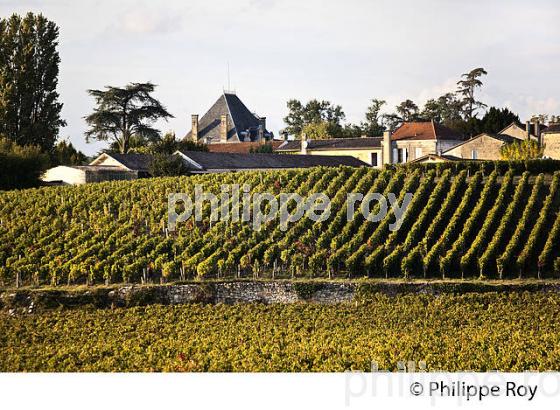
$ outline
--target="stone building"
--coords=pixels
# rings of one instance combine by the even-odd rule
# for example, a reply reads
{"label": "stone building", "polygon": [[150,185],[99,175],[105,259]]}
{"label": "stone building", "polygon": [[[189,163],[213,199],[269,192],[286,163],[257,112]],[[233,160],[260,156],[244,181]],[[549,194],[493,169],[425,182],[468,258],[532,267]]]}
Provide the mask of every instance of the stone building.
{"label": "stone building", "polygon": [[204,115],[200,119],[198,114],[191,115],[191,129],[185,138],[195,142],[201,142],[206,144],[223,143],[258,142],[265,142],[273,139],[273,134],[266,129],[266,117],[260,117],[250,111],[235,93],[228,92],[224,92]]}
{"label": "stone building", "polygon": [[292,140],[283,142],[276,150],[278,153],[312,155],[331,156],[350,156],[358,159],[374,167],[380,167],[383,165],[382,146],[382,137],[364,138],[343,138],[319,140]]}
{"label": "stone building", "polygon": [[297,140],[287,141],[276,150],[282,153],[292,153],[312,155],[346,155],[355,157],[379,169],[383,164],[408,162],[432,154],[438,154],[464,141],[463,137],[448,128],[433,121],[425,122],[405,122],[393,133],[386,131],[382,137],[344,138],[320,140]]}
{"label": "stone building", "polygon": [[507,135],[516,139],[521,140],[531,139],[536,141],[540,141],[541,132],[546,130],[547,127],[545,125],[538,122],[534,123],[527,121],[525,125],[515,122],[513,122],[497,134],[503,135]]}
{"label": "stone building", "polygon": [[392,146],[391,159],[391,163],[403,163],[418,159],[430,154],[440,154],[464,141],[464,137],[452,130],[444,126],[433,121],[425,122],[405,122],[398,128],[394,132],[391,136],[391,148]]}
{"label": "stone building", "polygon": [[560,159],[560,124],[550,124],[546,129],[542,131],[541,138],[544,145],[544,157],[549,158],[556,159]]}
{"label": "stone building", "polygon": [[58,166],[47,170],[40,179],[50,185],[79,185],[87,183],[117,180],[133,180],[149,176],[149,166],[152,160],[152,156],[141,154],[113,154],[103,153],[88,165],[84,166]]}
{"label": "stone building", "polygon": [[519,140],[517,138],[504,134],[494,134],[482,133],[447,150],[442,153],[442,156],[452,158],[474,160],[497,160],[501,159],[501,148],[505,145]]}

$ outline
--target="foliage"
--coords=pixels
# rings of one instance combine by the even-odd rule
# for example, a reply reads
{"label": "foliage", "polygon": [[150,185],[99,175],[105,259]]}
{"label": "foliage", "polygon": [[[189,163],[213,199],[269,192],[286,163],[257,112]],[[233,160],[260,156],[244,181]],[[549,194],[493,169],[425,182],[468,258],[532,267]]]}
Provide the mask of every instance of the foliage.
{"label": "foliage", "polygon": [[472,160],[452,161],[436,163],[413,163],[395,164],[390,166],[386,165],[385,167],[391,169],[402,169],[409,171],[420,169],[426,172],[430,170],[435,170],[438,175],[448,169],[454,172],[458,172],[465,169],[471,173],[481,170],[484,174],[489,174],[495,170],[501,175],[505,175],[509,170],[513,171],[515,175],[520,175],[527,171],[535,174],[542,173],[552,173],[560,170],[560,160],[544,159],[535,159],[533,160],[499,160],[495,161],[477,160]]}
{"label": "foliage", "polygon": [[274,151],[272,143],[264,143],[255,148],[253,147],[250,148],[249,152],[252,153],[274,153]]}
{"label": "foliage", "polygon": [[497,134],[512,123],[515,122],[519,123],[520,121],[519,116],[510,111],[508,108],[503,108],[501,109],[491,106],[485,114],[481,119],[478,126],[477,133],[484,133]]}
{"label": "foliage", "polygon": [[[186,139],[177,139],[175,132],[167,132],[161,137],[151,140],[145,137],[137,135],[131,136],[129,140],[129,153],[135,153],[156,155],[159,154],[171,155],[178,151],[199,151],[208,152],[208,147],[206,144]],[[118,141],[113,141],[108,148],[103,150],[103,152],[114,153],[119,153],[120,149]]]}
{"label": "foliage", "polygon": [[382,123],[382,119],[381,110],[386,103],[386,100],[376,99],[371,99],[371,105],[367,108],[365,116],[365,121],[361,123],[361,133],[365,134],[368,137],[373,137],[380,136],[385,131],[385,127]]}
{"label": "foliage", "polygon": [[52,165],[66,165],[70,166],[75,165],[83,165],[87,163],[88,157],[82,152],[77,150],[70,141],[62,140],[56,144],[51,155],[52,161],[51,159]]}
{"label": "foliage", "polygon": [[94,140],[115,142],[118,146],[119,152],[124,153],[130,152],[130,139],[135,136],[153,142],[157,141],[160,136],[160,132],[152,126],[156,120],[173,117],[152,94],[156,86],[149,83],[131,83],[122,88],[109,86],[104,90],[88,90],[89,94],[95,99],[97,105],[93,113],[85,117],[90,128],[86,132],[86,141]]}
{"label": "foliage", "polygon": [[24,18],[14,13],[10,18],[0,20],[0,133],[20,146],[35,145],[46,151],[50,151],[55,143],[60,127],[66,125],[60,116],[63,104],[59,102],[59,95],[57,91],[60,58],[57,50],[59,30],[55,23],[48,20],[41,14],[28,13]]}
{"label": "foliage", "polygon": [[469,72],[462,74],[461,79],[457,84],[458,88],[457,93],[463,97],[464,111],[465,119],[467,120],[476,117],[476,111],[477,109],[486,107],[486,105],[476,99],[475,94],[476,90],[482,86],[483,84],[479,77],[481,77],[488,74],[484,68],[475,68]]}
{"label": "foliage", "polygon": [[[552,193],[550,170],[555,167],[548,162],[488,163],[472,161],[466,168],[389,168],[382,170],[346,167],[198,175],[130,181],[116,181],[73,187],[51,187],[20,192],[2,192],[0,199],[0,286],[13,286],[17,278],[22,285],[94,284],[120,282],[151,282],[184,280],[188,278],[346,276],[386,275],[415,277],[438,277],[442,273],[475,277],[487,275],[517,276],[522,265],[524,275],[558,276],[553,262],[559,254],[558,229],[553,229],[556,213],[560,211],[560,200],[543,201]],[[331,198],[330,218],[316,222],[304,217],[280,229],[278,218],[266,223],[258,231],[249,222],[210,219],[210,201],[203,202],[201,221],[190,219],[179,224],[175,232],[167,231],[167,200],[170,192],[183,192],[194,198],[194,187],[201,184],[205,191],[221,196],[222,185],[249,184],[250,193],[271,192],[277,200],[282,193],[293,192],[303,197],[320,192]],[[358,208],[347,220],[346,195],[351,192],[393,192],[400,202],[407,191],[414,194],[399,231],[390,232],[387,224],[395,222],[392,210],[378,223],[367,221]],[[228,195],[223,205],[231,210],[233,195]],[[527,256],[518,267],[515,263],[522,250]],[[296,213],[296,202],[289,202],[287,212]],[[547,167],[547,174],[536,177],[538,171]],[[255,211],[251,202],[248,209],[251,214]],[[374,201],[372,212],[380,208]],[[448,254],[448,262],[439,263]]]}
{"label": "foliage", "polygon": [[181,157],[172,155],[162,154],[156,154],[151,162],[149,167],[149,171],[150,175],[154,177],[169,176],[179,176],[188,174],[188,169]]}
{"label": "foliage", "polygon": [[368,303],[327,305],[304,303],[288,305],[240,304],[233,305],[143,306],[123,309],[88,309],[56,310],[38,314],[11,316],[0,312],[0,372],[43,372],[47,371],[84,372],[138,372],[155,371],[178,372],[339,372],[353,370],[370,371],[373,361],[383,370],[398,371],[398,362],[425,361],[427,370],[448,371],[559,371],[560,359],[558,349],[542,347],[560,345],[560,325],[557,319],[560,297],[554,293],[494,293],[482,293],[427,295],[405,294],[391,296],[375,293],[368,295]]}
{"label": "foliage", "polygon": [[502,159],[507,160],[524,160],[539,159],[543,157],[544,147],[540,146],[538,142],[534,140],[524,140],[520,141],[516,141],[505,145],[501,148],[501,155]]}
{"label": "foliage", "polygon": [[336,138],[338,130],[336,125],[325,121],[315,122],[307,124],[303,127],[302,131],[302,135],[305,135],[308,140],[320,140],[325,139]]}
{"label": "foliage", "polygon": [[299,100],[293,99],[287,102],[288,114],[283,120],[287,124],[285,132],[299,138],[305,126],[310,124],[326,122],[330,124],[329,132],[335,137],[341,136],[342,130],[341,122],[346,118],[341,106],[335,105],[328,101],[320,101],[313,99],[308,102],[304,105]]}
{"label": "foliage", "polygon": [[5,138],[0,138],[0,190],[16,189],[33,187],[39,185],[39,178],[42,173],[49,165],[49,159],[47,155],[42,153],[40,147],[34,146],[28,146],[22,147]]}
{"label": "foliage", "polygon": [[451,128],[455,128],[456,124],[462,121],[463,106],[463,102],[459,100],[456,94],[449,92],[435,99],[429,99],[425,104],[421,114],[421,117],[426,120],[434,120],[435,122],[443,124]]}

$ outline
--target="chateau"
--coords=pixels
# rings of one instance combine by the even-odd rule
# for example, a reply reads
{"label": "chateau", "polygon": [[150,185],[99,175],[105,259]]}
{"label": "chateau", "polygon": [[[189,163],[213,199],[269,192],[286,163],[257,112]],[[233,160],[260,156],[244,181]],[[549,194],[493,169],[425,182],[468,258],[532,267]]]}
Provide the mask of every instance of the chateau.
{"label": "chateau", "polygon": [[251,112],[236,94],[231,92],[224,92],[205,114],[200,119],[198,114],[191,115],[191,131],[187,134],[185,138],[193,141],[208,144],[222,143],[263,142],[273,140],[273,134],[266,129],[266,117],[261,117]]}

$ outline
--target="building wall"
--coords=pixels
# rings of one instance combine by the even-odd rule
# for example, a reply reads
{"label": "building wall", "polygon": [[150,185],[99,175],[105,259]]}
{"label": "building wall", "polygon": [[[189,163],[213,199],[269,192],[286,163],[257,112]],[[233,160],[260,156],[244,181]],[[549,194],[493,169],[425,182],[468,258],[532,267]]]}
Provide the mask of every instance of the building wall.
{"label": "building wall", "polygon": [[372,165],[372,154],[377,153],[377,158],[378,160],[377,167],[381,169],[383,160],[382,151],[381,147],[376,149],[351,149],[329,150],[307,150],[307,155],[314,155],[337,156],[351,156],[361,160],[366,163]]}
{"label": "building wall", "polygon": [[[523,140],[527,139],[527,133],[525,128],[521,128],[515,125],[516,124],[512,124],[501,132],[504,134],[518,139]],[[532,135],[531,136],[532,139],[536,139],[536,137]]]}
{"label": "building wall", "polygon": [[546,133],[542,135],[544,147],[544,156],[549,158],[556,159],[560,159],[560,133]]}
{"label": "building wall", "polygon": [[422,163],[437,163],[446,162],[444,159],[431,157],[427,157],[417,162]]}
{"label": "building wall", "polygon": [[48,169],[43,175],[41,179],[46,182],[56,182],[60,181],[64,184],[71,185],[78,185],[86,183],[86,171],[66,166],[58,166],[53,168]]}
{"label": "building wall", "polygon": [[103,159],[103,160],[98,162],[94,161],[95,162],[91,163],[97,166],[113,166],[118,167],[122,169],[124,169],[123,165],[119,162],[112,158],[108,156]]}
{"label": "building wall", "polygon": [[476,159],[483,160],[497,160],[501,159],[501,155],[500,150],[504,143],[504,142],[486,135],[482,135],[445,152],[446,155],[451,155],[465,159],[472,159],[472,151],[476,149],[477,155]]}
{"label": "building wall", "polygon": [[[406,158],[407,162],[418,158],[428,154],[436,154],[436,140],[397,140],[392,143],[394,149],[407,149],[407,156]],[[397,159],[394,152],[393,154],[393,163],[397,163]],[[419,150],[418,155],[416,154],[417,149]]]}
{"label": "building wall", "polygon": [[119,170],[111,171],[107,171],[86,171],[85,176],[85,182],[89,183],[94,182],[112,181],[121,180],[134,180],[138,178],[137,172],[131,171],[123,171]]}

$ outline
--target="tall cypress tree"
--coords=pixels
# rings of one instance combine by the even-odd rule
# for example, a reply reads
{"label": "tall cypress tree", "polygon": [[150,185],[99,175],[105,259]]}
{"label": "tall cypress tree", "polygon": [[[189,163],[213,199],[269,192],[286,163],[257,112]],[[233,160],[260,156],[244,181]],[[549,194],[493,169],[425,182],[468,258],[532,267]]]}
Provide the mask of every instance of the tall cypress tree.
{"label": "tall cypress tree", "polygon": [[20,145],[37,145],[47,152],[53,148],[60,127],[66,125],[60,116],[62,107],[57,90],[60,57],[57,50],[59,31],[57,25],[39,14],[28,13],[24,18],[16,14],[7,19],[0,19],[0,133]]}

